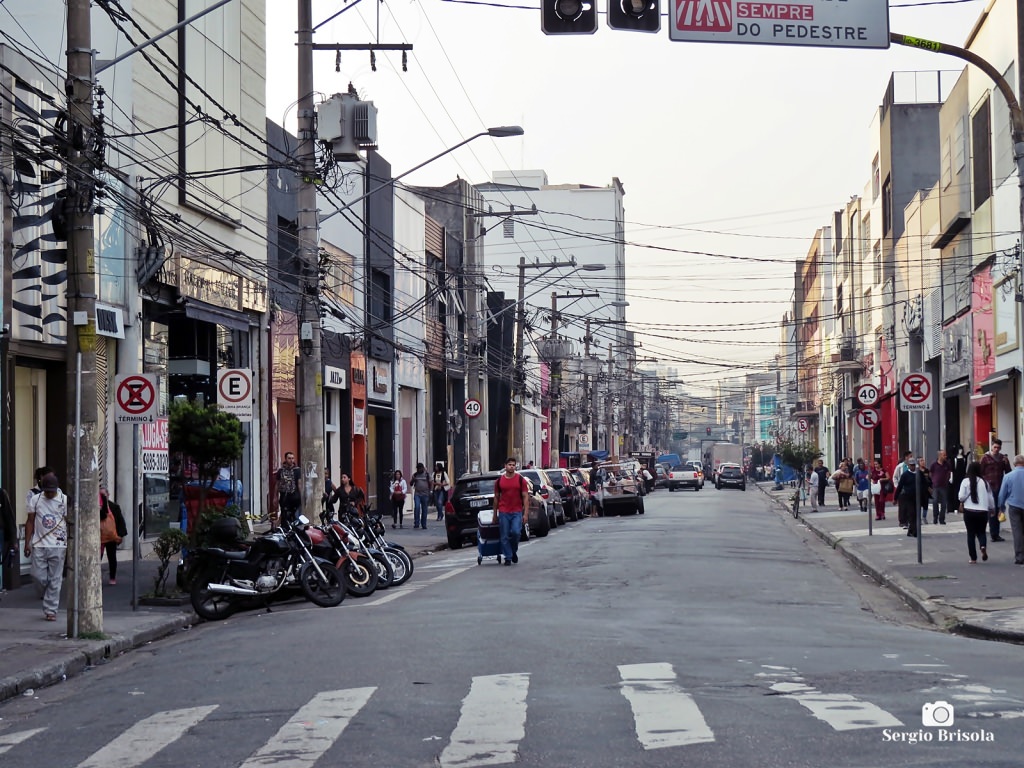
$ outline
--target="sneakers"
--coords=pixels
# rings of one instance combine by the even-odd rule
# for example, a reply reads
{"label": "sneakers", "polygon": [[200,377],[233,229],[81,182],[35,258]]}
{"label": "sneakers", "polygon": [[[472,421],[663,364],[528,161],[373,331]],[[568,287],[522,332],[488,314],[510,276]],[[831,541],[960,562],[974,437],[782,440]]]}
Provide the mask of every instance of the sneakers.
{"label": "sneakers", "polygon": [[981,550],[982,558],[983,562],[988,560],[988,556],[986,547],[981,547],[980,550]]}
{"label": "sneakers", "polygon": [[518,563],[518,555],[514,552],[511,559],[512,563]]}
{"label": "sneakers", "polygon": [[118,584],[117,583],[116,579],[112,578],[111,577],[107,583],[111,586],[115,586]]}

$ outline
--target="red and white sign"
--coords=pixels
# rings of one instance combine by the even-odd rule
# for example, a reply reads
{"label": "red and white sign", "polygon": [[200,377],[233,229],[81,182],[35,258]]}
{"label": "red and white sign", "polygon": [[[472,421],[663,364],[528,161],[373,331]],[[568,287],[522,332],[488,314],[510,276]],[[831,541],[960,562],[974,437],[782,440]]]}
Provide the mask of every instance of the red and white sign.
{"label": "red and white sign", "polygon": [[482,412],[482,405],[480,401],[473,398],[468,398],[464,404],[464,410],[467,416],[471,418],[478,417]]}
{"label": "red and white sign", "polygon": [[142,425],[140,431],[140,444],[142,471],[146,474],[167,474],[169,470],[168,419],[162,417],[157,419],[152,423]]}
{"label": "red and white sign", "polygon": [[867,383],[858,386],[855,395],[856,399],[861,406],[872,406],[878,402],[879,394],[878,387],[873,384]]}
{"label": "red and white sign", "polygon": [[857,411],[856,416],[856,422],[863,430],[871,430],[878,426],[880,419],[880,415],[877,409],[866,407]]}
{"label": "red and white sign", "polygon": [[129,375],[120,375],[115,378],[115,423],[152,423],[155,419],[157,408],[157,376],[150,374],[133,374]]}
{"label": "red and white sign", "polygon": [[797,424],[798,430],[801,432],[806,432],[809,426],[808,422],[806,418],[802,417],[798,419]]}
{"label": "red and white sign", "polygon": [[253,418],[252,375],[251,371],[243,369],[219,369],[217,383],[217,404],[220,410],[233,415],[243,422],[251,422]]}
{"label": "red and white sign", "polygon": [[900,395],[900,411],[932,411],[932,382],[931,375],[927,373],[911,373],[904,376],[900,381],[899,387]]}
{"label": "red and white sign", "polygon": [[669,29],[670,40],[689,42],[719,42],[800,46],[860,48],[888,48],[890,44],[888,6],[887,0],[860,0],[856,2],[811,0],[796,1],[788,0],[673,0],[673,12]]}

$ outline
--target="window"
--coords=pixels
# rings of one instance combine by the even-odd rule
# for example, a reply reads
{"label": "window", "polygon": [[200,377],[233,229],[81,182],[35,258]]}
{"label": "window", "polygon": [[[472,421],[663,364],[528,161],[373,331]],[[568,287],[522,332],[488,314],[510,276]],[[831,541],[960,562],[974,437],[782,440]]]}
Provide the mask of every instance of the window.
{"label": "window", "polygon": [[371,274],[370,315],[370,323],[372,327],[380,327],[390,324],[392,316],[392,302],[391,281],[389,275],[382,270],[374,269]]}
{"label": "window", "polygon": [[957,121],[954,129],[952,157],[952,171],[955,175],[959,173],[964,169],[966,162],[967,149],[966,134],[966,116],[962,116]]}
{"label": "window", "polygon": [[991,197],[992,185],[990,120],[989,99],[987,96],[972,117],[972,144],[974,209],[976,210]]}
{"label": "window", "polygon": [[944,190],[948,189],[952,181],[952,151],[951,147],[952,141],[950,136],[946,136],[943,142],[941,162],[941,189]]}
{"label": "window", "polygon": [[[1004,98],[996,98],[992,103],[992,114],[994,133],[993,141],[994,165],[993,170],[996,183],[1000,183],[1015,172],[1016,167],[1013,155],[1013,143],[1011,135],[1011,123],[1009,110]],[[1004,74],[1008,83],[1016,83],[1015,65],[1011,64]]]}
{"label": "window", "polygon": [[880,166],[879,157],[877,154],[872,161],[872,203],[877,199],[880,192]]}
{"label": "window", "polygon": [[887,176],[882,188],[882,235],[888,235],[892,232],[893,224],[893,210],[892,187],[891,177]]}
{"label": "window", "polygon": [[873,267],[873,282],[877,284],[881,283],[884,278],[883,271],[884,266],[883,261],[880,241],[875,241],[873,248],[873,255],[872,259]]}

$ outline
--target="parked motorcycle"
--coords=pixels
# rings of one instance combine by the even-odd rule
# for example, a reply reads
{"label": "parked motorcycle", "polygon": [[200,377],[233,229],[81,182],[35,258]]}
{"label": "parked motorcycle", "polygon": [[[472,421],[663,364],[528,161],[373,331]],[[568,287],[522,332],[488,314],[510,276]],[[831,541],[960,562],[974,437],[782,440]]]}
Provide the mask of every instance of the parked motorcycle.
{"label": "parked motorcycle", "polygon": [[346,590],[344,578],[330,562],[315,557],[311,551],[312,543],[305,529],[310,521],[301,514],[296,521],[253,540],[244,551],[228,551],[219,547],[198,548],[193,554],[196,575],[190,593],[192,607],[200,617],[209,620],[223,619],[247,603],[259,600],[266,602],[287,588],[298,586],[309,601],[321,607],[332,607],[342,603]]}
{"label": "parked motorcycle", "polygon": [[345,526],[334,519],[333,510],[325,509],[321,516],[322,526],[307,529],[312,543],[312,551],[315,556],[332,562],[342,575],[348,592],[357,597],[366,596],[373,593],[379,586],[379,573],[371,555]]}

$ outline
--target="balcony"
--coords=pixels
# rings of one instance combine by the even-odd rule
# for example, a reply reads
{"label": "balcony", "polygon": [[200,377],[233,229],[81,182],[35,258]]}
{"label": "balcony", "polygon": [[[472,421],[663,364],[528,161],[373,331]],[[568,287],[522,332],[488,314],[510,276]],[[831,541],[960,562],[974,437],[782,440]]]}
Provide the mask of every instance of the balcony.
{"label": "balcony", "polygon": [[815,416],[818,415],[819,410],[813,401],[797,401],[794,406],[792,416],[799,417]]}
{"label": "balcony", "polygon": [[855,345],[844,345],[839,347],[838,351],[832,354],[831,359],[833,369],[839,372],[860,372],[863,368],[860,351]]}

